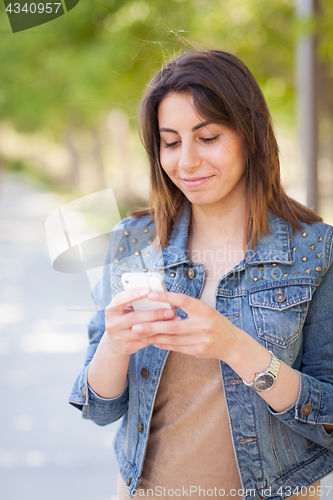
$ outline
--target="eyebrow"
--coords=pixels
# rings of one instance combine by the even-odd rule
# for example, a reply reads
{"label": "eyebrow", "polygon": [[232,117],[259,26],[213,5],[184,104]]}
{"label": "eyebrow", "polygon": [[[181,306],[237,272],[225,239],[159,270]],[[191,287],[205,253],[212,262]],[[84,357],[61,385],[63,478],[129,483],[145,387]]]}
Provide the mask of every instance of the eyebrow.
{"label": "eyebrow", "polygon": [[[200,123],[192,128],[192,132],[193,132],[199,129],[212,123],[214,123],[210,120]],[[160,134],[162,132],[169,132],[177,134],[178,132],[175,130],[167,128],[160,128],[159,130]]]}

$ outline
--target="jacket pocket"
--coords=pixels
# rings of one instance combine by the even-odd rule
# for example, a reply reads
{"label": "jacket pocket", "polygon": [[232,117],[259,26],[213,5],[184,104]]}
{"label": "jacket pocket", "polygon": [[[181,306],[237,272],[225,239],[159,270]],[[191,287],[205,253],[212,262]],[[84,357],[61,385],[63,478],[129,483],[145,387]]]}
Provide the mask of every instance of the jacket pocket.
{"label": "jacket pocket", "polygon": [[285,348],[295,341],[302,331],[308,308],[309,303],[312,297],[311,285],[301,284],[299,285],[288,285],[280,287],[276,286],[251,293],[249,299],[257,331],[259,337],[272,343]]}

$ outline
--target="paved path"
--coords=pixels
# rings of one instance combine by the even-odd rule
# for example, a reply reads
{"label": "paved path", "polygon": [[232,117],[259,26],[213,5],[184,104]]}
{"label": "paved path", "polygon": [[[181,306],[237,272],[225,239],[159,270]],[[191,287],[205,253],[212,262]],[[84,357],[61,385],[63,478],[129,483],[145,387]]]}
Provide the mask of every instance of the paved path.
{"label": "paved path", "polygon": [[45,240],[44,224],[47,216],[62,204],[60,199],[17,177],[6,177],[0,188],[0,274],[1,278],[0,301],[0,389],[1,393],[0,434],[0,500],[115,500],[117,468],[112,446],[113,437],[118,423],[103,428],[82,419],[79,412],[66,402],[75,379],[82,367],[86,342],[86,326],[92,312],[76,312],[72,309],[93,308],[88,281],[85,276],[57,273],[52,269]]}
{"label": "paved path", "polygon": [[[117,468],[112,447],[112,442],[118,423],[103,428],[81,418],[79,412],[66,402],[73,383],[82,366],[86,342],[86,325],[92,313],[72,310],[93,308],[88,282],[84,275],[61,274],[53,271],[48,255],[44,232],[44,223],[47,216],[61,205],[61,200],[19,177],[7,176],[0,187],[0,274],[1,278],[0,299],[0,395],[1,399],[0,428],[0,500],[115,500]],[[333,500],[333,490],[327,495],[328,489],[323,488],[323,500]],[[324,486],[333,485],[332,475],[323,482]]]}

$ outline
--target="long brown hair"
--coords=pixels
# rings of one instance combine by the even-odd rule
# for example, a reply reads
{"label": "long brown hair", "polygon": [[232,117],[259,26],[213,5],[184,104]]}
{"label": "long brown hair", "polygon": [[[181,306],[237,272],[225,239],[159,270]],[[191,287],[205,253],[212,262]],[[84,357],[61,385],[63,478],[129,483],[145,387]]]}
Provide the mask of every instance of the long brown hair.
{"label": "long brown hair", "polygon": [[172,226],[181,213],[185,198],[184,194],[176,187],[163,170],[160,161],[160,138],[158,122],[158,105],[170,92],[187,92],[191,94],[196,111],[205,119],[224,124],[237,131],[244,142],[247,152],[245,171],[247,191],[247,220],[245,238],[248,243],[252,234],[251,249],[255,249],[255,244],[262,234],[271,232],[268,221],[268,209],[290,223],[293,232],[302,228],[301,222],[312,223],[322,220],[316,213],[287,196],[281,184],[280,173],[279,152],[270,114],[264,97],[256,80],[244,63],[232,54],[216,50],[201,50],[189,52],[168,63],[155,76],[141,102],[138,116],[140,137],[147,152],[150,165],[150,209],[135,211],[131,215],[138,216],[150,213],[154,218],[162,249],[167,244]]}

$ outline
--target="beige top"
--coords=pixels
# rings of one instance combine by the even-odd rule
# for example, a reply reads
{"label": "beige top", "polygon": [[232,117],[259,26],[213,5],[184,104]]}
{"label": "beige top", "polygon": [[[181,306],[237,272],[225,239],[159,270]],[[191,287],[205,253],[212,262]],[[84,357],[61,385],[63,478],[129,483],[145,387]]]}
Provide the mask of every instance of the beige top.
{"label": "beige top", "polygon": [[[139,490],[146,490],[151,489],[156,492],[160,490],[192,489],[192,497],[195,497],[195,488],[205,490],[217,488],[217,491],[222,488],[227,492],[231,489],[240,489],[241,485],[235,459],[231,437],[227,411],[225,403],[219,361],[215,359],[201,359],[185,354],[170,352],[163,371],[155,402],[147,451]],[[154,498],[150,490],[149,498]],[[235,500],[241,497],[235,495]]]}

